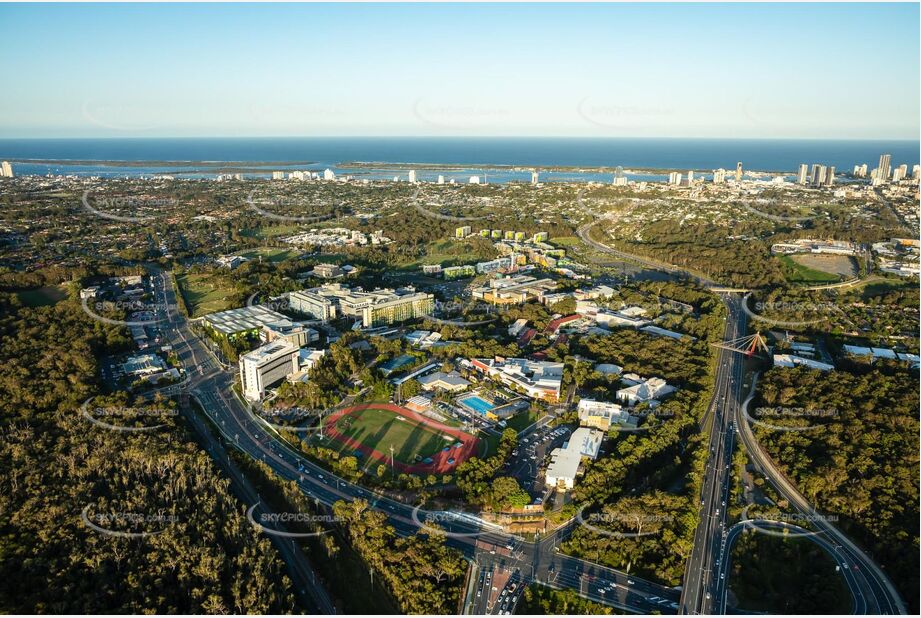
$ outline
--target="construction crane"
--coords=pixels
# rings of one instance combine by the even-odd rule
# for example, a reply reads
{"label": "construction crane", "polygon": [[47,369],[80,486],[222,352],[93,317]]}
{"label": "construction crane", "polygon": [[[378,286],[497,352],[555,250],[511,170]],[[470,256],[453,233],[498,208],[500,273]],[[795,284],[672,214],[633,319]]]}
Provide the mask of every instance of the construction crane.
{"label": "construction crane", "polygon": [[759,331],[754,334],[724,342],[712,343],[712,346],[744,354],[749,357],[755,356],[759,351],[763,351],[767,355],[769,351],[766,340]]}

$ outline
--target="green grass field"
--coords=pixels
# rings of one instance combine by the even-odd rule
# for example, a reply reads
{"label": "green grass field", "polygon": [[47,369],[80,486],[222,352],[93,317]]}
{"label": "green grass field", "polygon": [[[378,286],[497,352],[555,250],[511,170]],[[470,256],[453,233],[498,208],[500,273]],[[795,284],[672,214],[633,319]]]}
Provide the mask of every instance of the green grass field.
{"label": "green grass field", "polygon": [[245,237],[252,238],[268,239],[277,237],[294,235],[300,229],[297,225],[291,224],[280,224],[282,225],[269,226],[246,230],[240,233]]}
{"label": "green grass field", "polygon": [[840,281],[841,277],[836,274],[822,271],[807,267],[797,262],[785,255],[780,257],[780,261],[781,267],[787,280],[792,283],[812,284],[833,283]]}
{"label": "green grass field", "polygon": [[236,305],[237,292],[229,281],[220,276],[205,274],[184,274],[176,276],[176,280],[192,318],[196,318],[206,314],[231,308]]}
{"label": "green grass field", "polygon": [[239,254],[249,259],[256,259],[260,256],[271,263],[275,263],[294,258],[301,254],[301,250],[285,248],[261,248],[257,249],[253,249]]}
{"label": "green grass field", "polygon": [[[336,429],[346,436],[359,441],[364,445],[386,454],[390,453],[391,445],[396,460],[409,465],[418,463],[417,458],[423,459],[438,453],[441,449],[454,443],[454,439],[448,440],[443,439],[442,434],[423,424],[408,420],[398,420],[398,415],[388,410],[371,408],[346,415],[336,422]],[[335,442],[326,439],[324,446],[334,447]],[[340,452],[345,450],[346,446],[340,445]]]}
{"label": "green grass field", "polygon": [[25,305],[29,307],[36,307],[53,305],[67,297],[67,287],[62,285],[48,286],[20,291],[16,293],[20,301]]}

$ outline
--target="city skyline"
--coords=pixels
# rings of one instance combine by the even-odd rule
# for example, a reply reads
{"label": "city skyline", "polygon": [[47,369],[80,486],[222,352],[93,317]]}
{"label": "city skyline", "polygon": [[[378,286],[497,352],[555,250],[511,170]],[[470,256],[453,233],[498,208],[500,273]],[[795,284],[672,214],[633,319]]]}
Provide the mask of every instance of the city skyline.
{"label": "city skyline", "polygon": [[[0,105],[0,138],[100,137],[455,136],[857,139],[917,139],[919,128],[918,4],[726,5],[361,5],[233,5],[219,6],[82,5],[77,6],[0,5],[0,49],[16,61],[2,68],[8,94]],[[820,79],[809,70],[809,58],[831,58]]]}

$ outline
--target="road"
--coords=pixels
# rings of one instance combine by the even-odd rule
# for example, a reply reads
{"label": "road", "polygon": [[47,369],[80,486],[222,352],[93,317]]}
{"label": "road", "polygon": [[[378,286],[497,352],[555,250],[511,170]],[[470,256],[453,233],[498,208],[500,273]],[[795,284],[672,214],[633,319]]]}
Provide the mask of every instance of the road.
{"label": "road", "polygon": [[747,421],[748,414],[747,409],[754,396],[758,376],[754,375],[749,394],[744,402],[736,411],[736,423],[739,429],[739,435],[754,466],[771,484],[784,499],[829,542],[833,544],[835,551],[833,555],[841,554],[845,557],[859,589],[860,606],[867,610],[859,613],[882,614],[906,614],[906,607],[893,584],[877,564],[860,548],[832,524],[828,517],[819,512],[799,491],[761,447]]}
{"label": "road", "polygon": [[[479,553],[477,545],[503,548],[513,543],[522,566],[522,582],[538,581],[561,588],[572,588],[589,598],[629,612],[645,613],[655,606],[647,600],[649,596],[677,601],[677,592],[664,586],[582,560],[558,554],[553,550],[570,531],[573,523],[534,543],[467,519],[445,520],[443,512],[430,512],[405,504],[342,479],[304,458],[284,442],[271,426],[255,416],[233,391],[234,373],[222,368],[212,359],[203,343],[189,330],[188,321],[182,314],[169,309],[167,318],[160,325],[186,369],[189,378],[186,388],[223,437],[225,443],[266,464],[283,479],[295,481],[303,492],[319,505],[330,506],[338,501],[366,500],[372,507],[385,513],[397,533],[404,536],[415,534],[431,515],[446,532],[446,543],[474,561]],[[622,590],[611,598],[598,594],[596,589],[584,583],[593,579],[617,581]],[[175,291],[168,276],[158,276],[162,296],[157,301],[168,307],[176,307]],[[659,609],[664,613],[675,613],[668,607]]]}
{"label": "road", "polygon": [[[721,559],[721,548],[727,520],[726,508],[731,480],[730,468],[735,436],[733,425],[736,410],[739,406],[744,356],[726,349],[719,351],[714,397],[704,420],[705,426],[709,426],[709,439],[710,451],[704,475],[699,515],[700,519],[694,538],[694,544],[686,566],[680,613],[691,614],[713,614],[716,575],[714,569]],[[741,298],[735,294],[722,294],[722,298],[727,307],[725,338],[732,341],[745,333],[747,316],[741,308]]]}

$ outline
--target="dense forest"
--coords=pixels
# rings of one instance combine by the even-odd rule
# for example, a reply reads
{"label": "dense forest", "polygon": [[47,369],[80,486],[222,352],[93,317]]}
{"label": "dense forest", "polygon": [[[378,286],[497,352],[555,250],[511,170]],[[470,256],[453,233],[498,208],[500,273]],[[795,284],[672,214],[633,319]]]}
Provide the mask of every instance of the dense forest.
{"label": "dense forest", "polygon": [[778,431],[762,425],[754,427],[760,443],[810,501],[821,511],[838,515],[845,531],[873,555],[891,577],[914,611],[918,609],[919,533],[919,421],[919,385],[917,372],[889,368],[887,373],[875,368],[859,375],[838,370],[826,373],[799,368],[770,370],[760,379],[757,406],[810,411],[803,415],[775,415],[769,420],[772,425],[814,426],[811,430]]}
{"label": "dense forest", "polygon": [[[30,613],[282,613],[296,610],[289,580],[271,542],[257,533],[245,518],[245,506],[230,495],[229,483],[190,437],[180,417],[165,413],[157,420],[167,426],[156,432],[117,432],[93,425],[79,413],[82,402],[99,395],[97,359],[105,348],[125,346],[125,333],[90,319],[72,298],[47,307],[23,308],[13,296],[0,293],[0,409],[3,436],[0,460],[0,611]],[[169,408],[168,402],[130,402],[123,397],[97,398],[92,405],[109,409],[117,406]],[[117,537],[89,528],[87,521],[107,530],[148,535],[137,537]]]}
{"label": "dense forest", "polygon": [[[806,538],[783,538],[750,532],[741,534],[733,547],[729,577],[731,594],[736,600],[739,608],[749,611],[779,614],[848,614],[853,610],[850,594],[840,574],[836,573],[834,560],[818,545]],[[807,589],[809,594],[799,594]]]}

